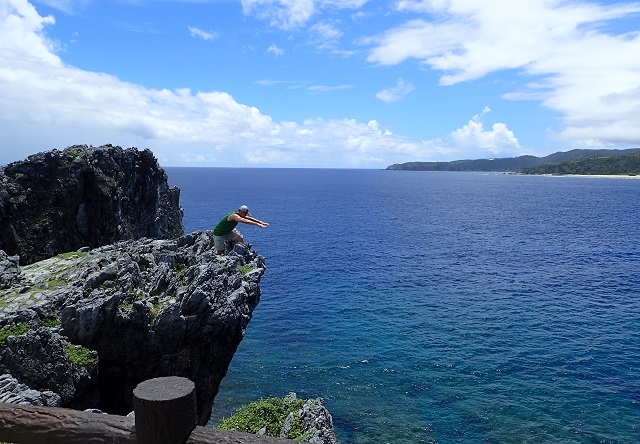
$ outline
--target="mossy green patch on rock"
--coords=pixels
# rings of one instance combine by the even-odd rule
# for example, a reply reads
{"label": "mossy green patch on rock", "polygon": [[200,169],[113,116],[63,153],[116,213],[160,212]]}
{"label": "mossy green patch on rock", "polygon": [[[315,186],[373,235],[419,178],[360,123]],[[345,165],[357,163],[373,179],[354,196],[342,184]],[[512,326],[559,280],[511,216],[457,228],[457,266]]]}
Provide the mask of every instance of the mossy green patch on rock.
{"label": "mossy green patch on rock", "polygon": [[62,259],[66,260],[77,259],[84,257],[90,253],[85,252],[81,252],[75,251],[74,252],[70,252],[58,254],[56,257]]}
{"label": "mossy green patch on rock", "polygon": [[46,283],[46,289],[48,290],[52,290],[65,285],[69,282],[59,279],[52,279]]}
{"label": "mossy green patch on rock", "polygon": [[43,320],[43,325],[44,327],[53,328],[60,326],[61,321],[59,320],[61,319],[53,318],[47,318]]}
{"label": "mossy green patch on rock", "polygon": [[20,336],[26,334],[30,329],[27,323],[19,323],[17,324],[13,324],[7,325],[1,328],[0,329],[0,346],[5,347],[7,344],[7,338],[10,336]]}
{"label": "mossy green patch on rock", "polygon": [[240,272],[241,272],[243,276],[248,274],[248,273],[255,268],[250,265],[238,265],[238,268]]}
{"label": "mossy green patch on rock", "polygon": [[65,350],[71,362],[77,365],[82,366],[89,366],[94,365],[98,362],[93,356],[91,351],[85,347],[68,344],[65,346]]}

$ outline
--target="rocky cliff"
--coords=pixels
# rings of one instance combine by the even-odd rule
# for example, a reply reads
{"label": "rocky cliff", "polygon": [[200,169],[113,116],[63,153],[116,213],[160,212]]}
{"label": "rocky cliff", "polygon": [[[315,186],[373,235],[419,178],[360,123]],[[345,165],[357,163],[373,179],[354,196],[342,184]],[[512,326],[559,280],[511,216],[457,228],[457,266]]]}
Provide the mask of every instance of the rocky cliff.
{"label": "rocky cliff", "polygon": [[[195,382],[199,424],[207,424],[215,396],[260,298],[259,282],[266,268],[264,258],[240,243],[226,256],[217,256],[211,231],[199,231],[184,235],[178,189],[169,189],[166,175],[150,152],[108,146],[97,148],[78,146],[38,154],[0,169],[0,402],[89,409],[124,415],[132,411],[132,391],[140,381],[162,376],[184,376]],[[331,417],[317,400],[299,412],[310,442],[335,444]]]}
{"label": "rocky cliff", "polygon": [[159,166],[151,151],[147,150],[128,149],[107,145],[101,147],[73,146],[62,151],[54,150],[33,155],[23,161],[15,162],[0,168],[0,249],[11,255],[19,255],[21,264],[27,264],[65,252],[78,250],[82,247],[93,248],[123,240],[143,237],[168,239],[183,235],[182,214],[179,204],[179,190],[168,186],[166,173]]}
{"label": "rocky cliff", "polygon": [[149,150],[125,149],[109,145],[97,148],[77,146],[40,153],[0,168],[0,399],[80,409],[97,408],[109,413],[128,414],[132,409],[132,390],[144,379],[173,375],[187,377],[196,383],[198,411],[202,425],[207,421],[217,390],[260,298],[259,281],[265,269],[263,257],[239,244],[228,256],[216,256],[211,231],[184,234],[178,188],[169,188],[166,174]]}
{"label": "rocky cliff", "polygon": [[[196,383],[198,413],[202,425],[208,420],[215,395],[260,298],[259,281],[265,270],[264,258],[240,244],[227,256],[216,256],[211,231],[193,233],[171,240],[129,240],[83,252],[66,253],[19,268],[7,255],[0,255],[0,279],[8,286],[0,291],[0,374],[12,375],[0,378],[0,387],[5,380],[5,397],[17,396],[28,388],[31,398],[45,405],[59,405],[82,409],[97,408],[109,413],[126,414],[132,410],[132,391],[138,383],[149,378],[174,375],[187,377]],[[16,392],[16,383],[26,386]]]}

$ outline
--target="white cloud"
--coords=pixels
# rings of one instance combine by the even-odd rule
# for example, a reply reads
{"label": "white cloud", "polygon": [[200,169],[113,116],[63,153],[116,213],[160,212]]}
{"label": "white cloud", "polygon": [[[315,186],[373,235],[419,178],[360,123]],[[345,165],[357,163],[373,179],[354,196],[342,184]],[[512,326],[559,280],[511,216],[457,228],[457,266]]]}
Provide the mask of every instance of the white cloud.
{"label": "white cloud", "polygon": [[304,27],[318,11],[334,9],[338,10],[347,9],[357,9],[363,6],[369,0],[242,0],[243,12],[248,15],[253,15],[261,19],[268,20],[272,26],[284,29],[294,29]]}
{"label": "white cloud", "polygon": [[331,21],[323,21],[315,23],[308,28],[309,36],[309,44],[319,50],[327,51],[333,54],[343,57],[351,57],[355,52],[351,50],[346,50],[341,47],[340,41],[344,34],[344,33],[340,28],[342,22],[335,20]]}
{"label": "white cloud", "polygon": [[257,84],[263,86],[282,86],[288,89],[295,89],[304,90],[315,93],[320,92],[325,92],[340,91],[354,88],[354,85],[339,85],[335,86],[323,85],[314,85],[309,81],[292,81],[286,80],[265,79],[254,82]]}
{"label": "white cloud", "polygon": [[84,5],[88,4],[91,0],[38,0],[37,3],[43,4],[59,10],[69,14],[75,13],[76,10],[81,9]]}
{"label": "white cloud", "polygon": [[269,54],[273,54],[275,56],[279,56],[284,54],[284,50],[283,50],[276,45],[275,44],[271,44],[268,49],[267,51]]}
{"label": "white cloud", "polygon": [[[476,115],[467,124],[451,133],[452,146],[454,146],[461,152],[471,152],[479,150],[485,153],[491,153],[495,155],[507,154],[507,157],[516,153],[520,148],[519,142],[512,131],[510,131],[504,123],[495,123],[492,127],[492,131],[485,131],[480,115]],[[487,107],[482,112],[483,115],[490,111]]]}
{"label": "white cloud", "polygon": [[189,26],[188,28],[192,37],[197,37],[202,39],[206,41],[210,41],[216,39],[219,35],[215,32],[202,30],[198,28]]}
{"label": "white cloud", "polygon": [[[468,149],[470,139],[480,140],[487,151],[506,151],[514,146],[512,134],[503,124],[495,124],[491,131],[484,131],[478,117],[447,140],[413,141],[380,128],[378,121],[362,123],[352,119],[310,119],[303,122],[275,122],[256,108],[238,103],[227,93],[219,91],[195,92],[188,89],[150,89],[120,80],[112,75],[82,70],[64,63],[54,52],[55,46],[45,36],[44,30],[55,23],[52,17],[41,17],[26,0],[12,0],[0,4],[0,73],[0,135],[0,163],[21,159],[36,151],[79,144],[100,145],[110,143],[126,147],[150,147],[163,165],[186,165],[191,164],[221,166],[259,165],[317,167],[382,167],[409,159],[441,159]],[[322,90],[345,89],[351,85],[318,88]]]}
{"label": "white cloud", "polygon": [[41,62],[53,66],[61,66],[61,61],[53,52],[56,44],[45,37],[44,30],[46,26],[54,24],[55,20],[53,16],[41,17],[29,3],[23,0],[8,0],[0,3],[0,49],[0,56],[16,59],[0,65],[0,69],[9,70],[14,64],[20,70],[20,62]]}
{"label": "white cloud", "polygon": [[243,12],[248,15],[253,15],[261,19],[269,20],[271,25],[277,27],[285,29],[290,29],[297,28],[305,24],[313,16],[316,11],[316,6],[314,0],[242,0]]}
{"label": "white cloud", "polygon": [[343,34],[333,23],[323,22],[313,24],[309,29],[315,36],[318,40],[325,41],[335,41],[339,39]]}
{"label": "white cloud", "polygon": [[303,88],[307,90],[307,91],[316,92],[323,92],[340,91],[353,88],[353,85],[341,85],[335,86],[317,85],[314,85]]}
{"label": "white cloud", "polygon": [[380,91],[376,95],[377,98],[387,103],[394,102],[400,100],[414,90],[414,85],[410,82],[405,82],[403,78],[399,78],[396,85],[394,87]]}
{"label": "white cloud", "polygon": [[614,35],[605,31],[602,25],[610,20],[639,17],[640,3],[634,2],[604,5],[584,2],[559,0],[531,0],[526,3],[497,0],[472,1],[464,0],[402,0],[396,5],[400,11],[425,14],[423,18],[412,20],[362,42],[372,45],[368,60],[379,65],[394,65],[414,59],[430,69],[443,72],[439,82],[444,86],[477,79],[494,72],[515,69],[538,80],[503,97],[514,100],[526,98],[541,101],[543,105],[562,114],[567,127],[557,136],[565,140],[590,139],[627,143],[640,143],[640,57],[632,56],[640,53],[640,29],[628,34]]}

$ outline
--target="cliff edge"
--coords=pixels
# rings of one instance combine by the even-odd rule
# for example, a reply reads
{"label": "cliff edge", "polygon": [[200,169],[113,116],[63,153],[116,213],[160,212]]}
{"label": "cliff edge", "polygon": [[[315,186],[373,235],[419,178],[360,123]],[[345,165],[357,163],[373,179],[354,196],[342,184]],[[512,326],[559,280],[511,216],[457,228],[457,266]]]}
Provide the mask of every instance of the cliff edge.
{"label": "cliff edge", "polygon": [[184,376],[195,382],[200,425],[206,424],[218,389],[260,298],[259,281],[265,270],[264,258],[240,244],[228,256],[216,256],[212,231],[192,233],[173,240],[130,240],[84,252],[67,253],[17,269],[6,255],[0,257],[0,268],[11,270],[12,285],[0,291],[0,374],[8,374],[30,389],[47,393],[45,405],[72,407],[78,409],[97,408],[108,413],[127,414],[132,410],[132,391],[139,382],[159,376]]}
{"label": "cliff edge", "polygon": [[159,376],[184,376],[195,382],[200,424],[206,424],[218,389],[260,297],[259,281],[265,270],[264,258],[240,244],[227,256],[217,256],[210,230],[183,235],[182,210],[179,205],[179,189],[168,187],[167,175],[149,150],[125,149],[108,145],[97,148],[78,146],[44,152],[0,168],[0,400],[80,409],[97,408],[109,413],[126,414],[132,410],[132,391],[139,382]]}
{"label": "cliff edge", "polygon": [[[195,382],[198,423],[208,423],[214,399],[260,299],[259,282],[266,269],[264,258],[241,243],[225,256],[217,256],[212,231],[198,231],[184,235],[178,188],[169,189],[166,175],[149,150],[125,149],[109,145],[97,148],[80,146],[40,153],[0,169],[0,402],[93,410],[122,415],[133,411],[133,390],[141,381],[162,376],[183,376]],[[336,443],[330,414],[316,400],[298,412],[308,441],[326,444]],[[294,417],[287,420],[290,428]]]}

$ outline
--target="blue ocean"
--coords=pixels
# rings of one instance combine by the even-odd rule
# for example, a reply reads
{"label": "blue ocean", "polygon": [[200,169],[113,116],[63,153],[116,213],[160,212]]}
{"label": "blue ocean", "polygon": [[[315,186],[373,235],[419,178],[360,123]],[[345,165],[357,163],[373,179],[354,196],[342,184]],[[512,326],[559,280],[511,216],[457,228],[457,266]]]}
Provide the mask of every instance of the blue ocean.
{"label": "blue ocean", "polygon": [[180,187],[186,231],[212,229],[222,216],[246,203],[255,217],[270,223],[269,227],[238,226],[245,238],[266,259],[267,270],[261,282],[262,297],[216,398],[212,424],[239,406],[264,397],[282,397],[292,390],[300,397],[321,397],[332,415],[339,443],[640,443],[640,180],[449,172],[418,172],[378,170],[166,168],[171,185]]}

